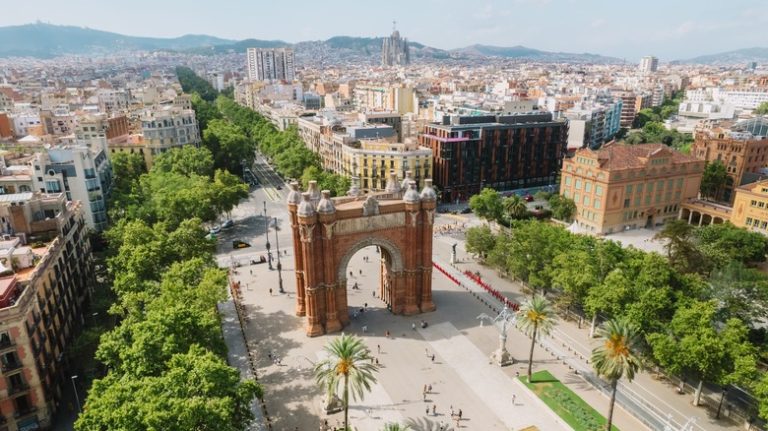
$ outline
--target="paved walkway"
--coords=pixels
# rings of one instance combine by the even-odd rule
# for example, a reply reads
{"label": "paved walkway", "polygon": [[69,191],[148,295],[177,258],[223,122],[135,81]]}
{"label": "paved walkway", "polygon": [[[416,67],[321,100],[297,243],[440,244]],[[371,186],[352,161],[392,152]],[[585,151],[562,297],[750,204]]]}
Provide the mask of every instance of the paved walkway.
{"label": "paved walkway", "polygon": [[[243,334],[237,315],[234,302],[230,299],[217,305],[221,319],[224,339],[227,346],[228,354],[228,363],[239,370],[242,379],[253,379],[254,377],[250,364],[248,353]],[[261,409],[259,405],[258,400],[254,400],[251,406],[252,411],[255,418],[248,430],[255,431],[267,431],[266,422]]]}

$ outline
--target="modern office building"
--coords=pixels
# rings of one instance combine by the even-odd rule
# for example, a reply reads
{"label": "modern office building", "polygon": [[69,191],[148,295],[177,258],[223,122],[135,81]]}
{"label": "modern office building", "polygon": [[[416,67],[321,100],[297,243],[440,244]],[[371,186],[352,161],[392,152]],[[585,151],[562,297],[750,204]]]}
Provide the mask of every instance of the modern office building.
{"label": "modern office building", "polygon": [[442,122],[426,124],[424,132],[419,137],[419,143],[433,151],[433,179],[442,192],[444,202],[465,200],[485,187],[507,190],[553,185],[567,145],[567,123],[565,119],[555,120],[551,113],[472,116],[444,116]]}
{"label": "modern office building", "polygon": [[295,77],[294,50],[289,48],[274,48],[270,49],[258,48],[247,48],[247,69],[248,79],[254,81],[269,81],[278,80],[292,82]]}
{"label": "modern office building", "polygon": [[744,184],[754,182],[768,164],[768,119],[757,117],[753,119],[739,123],[727,121],[702,121],[694,132],[694,142],[691,149],[691,154],[698,159],[710,162],[718,160],[725,164],[729,178],[724,188],[715,198],[724,202],[732,202],[734,197],[734,189]]}
{"label": "modern office building", "polygon": [[396,132],[398,142],[403,142],[403,126],[402,115],[396,112],[363,112],[358,115],[359,120],[364,123],[377,124],[383,124],[391,126]]}
{"label": "modern office building", "polygon": [[677,218],[682,203],[698,195],[705,162],[673,150],[662,144],[630,145],[611,143],[598,150],[584,149],[578,150],[573,157],[564,160],[561,175],[560,191],[563,196],[573,199],[577,208],[575,220],[579,227],[593,234],[607,234],[637,228],[658,226],[668,220]]}
{"label": "modern office building", "polygon": [[67,405],[62,393],[72,386],[72,370],[66,358],[66,352],[83,322],[83,309],[87,306],[94,283],[93,264],[86,226],[79,202],[67,202],[64,193],[52,194],[25,192],[0,196],[0,228],[2,235],[0,242],[0,361],[3,377],[0,381],[0,429],[12,431],[48,429],[53,426],[52,417],[56,410]]}
{"label": "modern office building", "polygon": [[641,59],[639,66],[639,71],[644,74],[656,72],[658,69],[658,58],[653,56],[646,56]]}
{"label": "modern office building", "polygon": [[382,39],[382,53],[381,64],[385,66],[402,66],[410,64],[410,55],[408,43],[406,38],[401,38],[399,32],[395,29],[390,37]]}

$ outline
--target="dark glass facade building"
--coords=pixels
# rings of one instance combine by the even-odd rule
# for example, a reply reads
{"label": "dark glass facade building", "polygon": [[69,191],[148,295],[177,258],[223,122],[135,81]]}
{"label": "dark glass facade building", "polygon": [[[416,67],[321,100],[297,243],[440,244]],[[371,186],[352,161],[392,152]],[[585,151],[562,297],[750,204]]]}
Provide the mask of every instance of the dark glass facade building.
{"label": "dark glass facade building", "polygon": [[477,116],[445,116],[441,122],[428,124],[419,138],[420,144],[432,148],[434,158],[433,171],[434,182],[441,192],[442,202],[465,200],[485,187],[501,190],[523,189],[555,184],[567,143],[567,120],[554,120],[551,113],[526,113]]}

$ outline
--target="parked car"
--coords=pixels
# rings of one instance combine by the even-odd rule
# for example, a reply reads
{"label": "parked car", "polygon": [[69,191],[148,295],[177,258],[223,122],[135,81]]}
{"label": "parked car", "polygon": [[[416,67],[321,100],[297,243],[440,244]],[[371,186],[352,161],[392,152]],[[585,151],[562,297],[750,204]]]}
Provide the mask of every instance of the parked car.
{"label": "parked car", "polygon": [[282,185],[277,185],[275,188],[278,190],[282,190]]}
{"label": "parked car", "polygon": [[251,247],[251,245],[250,244],[240,240],[233,240],[232,243],[233,249],[238,249]]}
{"label": "parked car", "polygon": [[528,194],[524,196],[524,198],[526,202],[530,202],[534,201],[534,197],[535,196]]}
{"label": "parked car", "polygon": [[467,207],[467,208],[462,209],[461,212],[463,214],[467,214],[472,212],[471,208]]}
{"label": "parked car", "polygon": [[234,224],[233,220],[229,219],[227,219],[222,223],[221,228],[224,229],[230,228],[234,226]]}
{"label": "parked car", "polygon": [[219,225],[215,225],[210,228],[209,233],[214,234],[216,234],[220,232],[221,231],[221,227]]}

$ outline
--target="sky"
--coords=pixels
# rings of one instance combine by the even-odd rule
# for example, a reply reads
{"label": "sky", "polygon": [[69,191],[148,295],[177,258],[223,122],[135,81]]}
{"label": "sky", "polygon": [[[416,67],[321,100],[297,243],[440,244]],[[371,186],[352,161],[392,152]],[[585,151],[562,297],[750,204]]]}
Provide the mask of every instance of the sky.
{"label": "sky", "polygon": [[338,35],[374,37],[391,34],[394,20],[403,37],[437,48],[449,49],[478,44],[501,46],[521,45],[541,50],[580,53],[587,52],[635,60],[644,55],[654,55],[663,60],[682,59],[741,48],[768,47],[768,1],[764,0],[503,0],[354,0],[133,0],[120,1],[68,0],[26,0],[23,7],[4,8],[0,18],[0,26],[17,25],[40,21],[54,24],[79,26],[137,36],[174,37],[186,34],[203,34],[232,39],[254,38],[292,42],[326,39]]}

